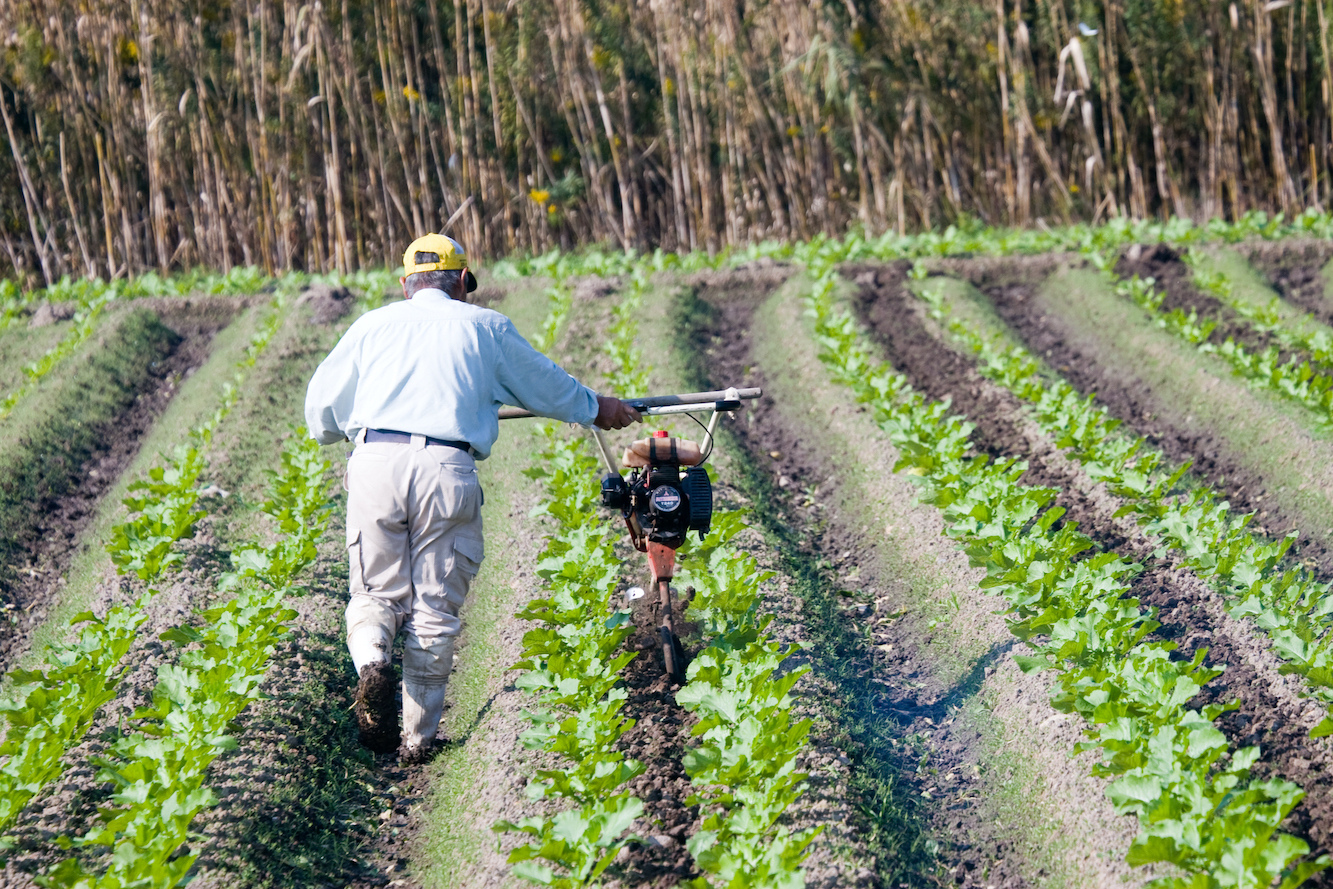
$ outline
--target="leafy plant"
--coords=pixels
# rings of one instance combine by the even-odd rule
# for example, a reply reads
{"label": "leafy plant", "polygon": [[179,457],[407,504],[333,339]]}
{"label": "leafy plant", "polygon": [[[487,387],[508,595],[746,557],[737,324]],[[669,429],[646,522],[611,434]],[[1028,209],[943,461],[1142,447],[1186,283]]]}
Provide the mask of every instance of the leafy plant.
{"label": "leafy plant", "polygon": [[[1204,651],[1184,660],[1173,656],[1174,643],[1145,640],[1159,624],[1129,593],[1128,581],[1139,569],[1111,553],[1087,554],[1095,545],[1062,519],[1063,509],[1050,505],[1057,491],[1018,484],[1025,463],[969,455],[971,425],[950,413],[947,402],[931,403],[910,388],[906,378],[871,357],[850,314],[836,310],[832,296],[836,278],[829,264],[822,264],[808,302],[825,364],[872,412],[901,454],[894,469],[907,472],[923,486],[922,500],[942,509],[948,534],[960,542],[971,563],[987,571],[983,585],[1008,600],[1008,626],[1034,652],[1018,659],[1024,670],[1055,670],[1058,689],[1051,702],[1056,708],[1085,718],[1086,748],[1102,751],[1097,773],[1115,778],[1107,792],[1120,810],[1138,814],[1141,828],[1126,857],[1133,864],[1169,861],[1186,870],[1186,877],[1160,877],[1152,885],[1181,888],[1207,885],[1294,886],[1330,865],[1327,857],[1302,862],[1309,846],[1275,828],[1304,795],[1297,786],[1283,780],[1255,781],[1248,774],[1259,753],[1253,746],[1232,751],[1212,722],[1230,705],[1213,705],[1196,712],[1185,705],[1218,672],[1203,667]],[[1147,478],[1130,478],[1130,483],[1147,487]]]}
{"label": "leafy plant", "polygon": [[[328,521],[327,473],[330,466],[314,441],[297,434],[284,448],[281,472],[274,473],[264,512],[279,519],[281,538],[270,547],[243,547],[233,557],[239,570],[219,584],[239,591],[224,605],[204,611],[202,627],[185,625],[166,631],[159,637],[184,649],[176,663],[160,666],[151,704],[134,712],[138,731],[117,741],[109,756],[96,759],[99,779],[114,784],[111,804],[100,809],[101,826],[72,841],[75,846],[106,846],[113,850],[104,872],[91,873],[79,859],[66,859],[38,882],[47,887],[174,887],[184,880],[198,853],[175,854],[190,839],[189,826],[200,810],[216,803],[216,796],[205,784],[208,767],[223,752],[237,748],[235,720],[260,693],[260,684],[276,645],[289,631],[286,625],[297,614],[283,603],[297,574],[308,566],[317,554],[311,542],[323,537]],[[269,567],[262,575],[249,567],[258,562]]]}
{"label": "leafy plant", "polygon": [[[620,565],[614,551],[612,526],[600,513],[587,481],[596,475],[597,462],[577,441],[560,437],[552,424],[545,424],[541,459],[524,473],[544,483],[546,498],[533,514],[551,516],[556,526],[540,556],[537,572],[548,594],[529,603],[517,616],[539,624],[524,634],[523,657],[514,667],[525,671],[515,685],[541,695],[542,708],[525,713],[531,727],[520,736],[525,747],[558,755],[563,768],[539,770],[526,786],[529,799],[569,799],[575,806],[552,815],[497,821],[491,828],[498,833],[517,832],[534,838],[509,853],[515,875],[544,886],[575,887],[594,885],[632,836],[627,831],[644,810],[641,800],[617,789],[643,772],[643,764],[625,758],[615,745],[634,722],[620,714],[627,696],[619,675],[635,654],[618,651],[632,631],[628,612],[613,607]],[[572,303],[568,289],[559,283],[550,292],[551,307],[540,343],[548,351]]]}

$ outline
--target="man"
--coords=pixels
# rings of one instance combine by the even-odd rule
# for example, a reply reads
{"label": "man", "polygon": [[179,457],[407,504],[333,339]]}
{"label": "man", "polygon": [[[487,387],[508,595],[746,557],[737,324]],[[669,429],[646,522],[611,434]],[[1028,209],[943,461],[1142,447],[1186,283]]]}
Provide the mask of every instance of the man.
{"label": "man", "polygon": [[380,753],[400,745],[391,652],[398,633],[404,632],[402,761],[422,763],[431,757],[460,624],[459,612],[484,555],[481,513],[483,498],[474,460],[487,457],[498,435],[498,407],[504,403],[567,422],[617,430],[642,419],[635,409],[618,399],[596,395],[532,347],[503,314],[465,302],[477,285],[461,244],[443,235],[429,234],[411,243],[403,257],[405,301],[374,310],[356,321],[316,371],[308,387],[305,414],[313,438],[325,445],[348,439],[357,443],[347,465],[347,537],[350,595],[346,614],[348,646],[359,677],[355,706],[362,744]]}

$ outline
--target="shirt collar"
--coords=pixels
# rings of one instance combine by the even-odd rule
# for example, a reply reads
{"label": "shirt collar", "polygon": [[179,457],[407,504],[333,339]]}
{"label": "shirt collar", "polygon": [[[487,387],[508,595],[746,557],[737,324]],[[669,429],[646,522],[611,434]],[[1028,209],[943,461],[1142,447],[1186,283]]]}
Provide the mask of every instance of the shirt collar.
{"label": "shirt collar", "polygon": [[411,299],[415,301],[418,300],[425,302],[436,302],[438,301],[449,302],[453,300],[442,290],[435,288],[426,288],[416,292]]}

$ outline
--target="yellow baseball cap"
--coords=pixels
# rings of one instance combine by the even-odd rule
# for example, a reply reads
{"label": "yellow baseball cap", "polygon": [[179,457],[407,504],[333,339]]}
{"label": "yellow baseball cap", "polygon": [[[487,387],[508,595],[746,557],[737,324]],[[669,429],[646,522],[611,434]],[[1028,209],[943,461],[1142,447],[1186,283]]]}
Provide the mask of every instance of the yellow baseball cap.
{"label": "yellow baseball cap", "polygon": [[[437,270],[462,270],[467,268],[468,262],[465,250],[459,242],[445,235],[434,233],[429,233],[411,242],[403,256],[404,277],[418,273]],[[477,282],[473,274],[468,270],[466,276],[467,292],[476,290]],[[432,254],[438,257],[436,261],[417,262],[420,253]]]}

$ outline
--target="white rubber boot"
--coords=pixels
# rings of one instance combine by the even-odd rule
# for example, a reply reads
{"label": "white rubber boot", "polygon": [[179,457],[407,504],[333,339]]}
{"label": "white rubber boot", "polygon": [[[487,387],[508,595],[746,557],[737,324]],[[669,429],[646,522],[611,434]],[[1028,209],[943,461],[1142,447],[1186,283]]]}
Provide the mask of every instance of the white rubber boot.
{"label": "white rubber boot", "polygon": [[346,614],[348,649],[359,676],[368,664],[391,662],[393,641],[397,631],[397,620],[392,610],[370,597],[357,596],[349,603]]}
{"label": "white rubber boot", "polygon": [[432,751],[442,713],[448,678],[452,666],[455,642],[454,637],[445,637],[423,642],[410,635],[405,646],[403,665],[403,745],[399,756],[405,763],[414,764],[428,760]]}

